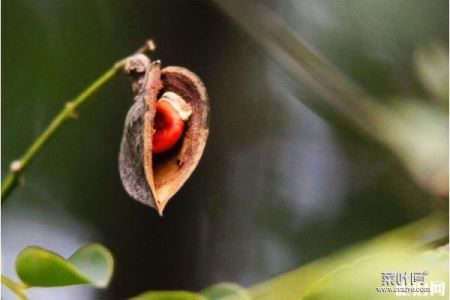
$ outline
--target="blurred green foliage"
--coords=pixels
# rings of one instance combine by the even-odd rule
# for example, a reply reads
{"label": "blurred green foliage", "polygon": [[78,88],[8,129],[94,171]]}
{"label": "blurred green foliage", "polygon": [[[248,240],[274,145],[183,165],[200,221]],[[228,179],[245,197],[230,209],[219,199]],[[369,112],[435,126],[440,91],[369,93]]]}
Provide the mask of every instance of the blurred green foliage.
{"label": "blurred green foliage", "polygon": [[220,283],[209,287],[197,293],[185,291],[151,291],[142,293],[142,294],[132,298],[129,300],[220,300],[226,299],[243,300],[247,300],[252,299],[248,293],[245,289],[241,287],[236,284],[230,283]]}
{"label": "blurred green foliage", "polygon": [[209,287],[201,291],[201,294],[209,300],[217,300],[227,298],[231,298],[239,300],[247,300],[251,299],[251,298],[247,291],[243,288],[235,284],[231,283],[220,283]]}
{"label": "blurred green foliage", "polygon": [[437,43],[431,43],[419,47],[414,54],[414,66],[417,74],[423,87],[428,93],[430,98],[441,103],[444,107],[448,107],[449,97],[449,74],[448,67],[449,63],[448,52],[445,51],[445,47],[441,44]]}
{"label": "blurred green foliage", "polygon": [[208,299],[199,294],[191,292],[183,291],[153,291],[151,292],[146,292],[142,294],[132,298],[129,300],[206,300]]}
{"label": "blurred green foliage", "polygon": [[431,241],[448,241],[448,217],[444,215],[435,215],[383,234],[374,238],[339,251],[327,257],[318,260],[250,287],[249,292],[253,299],[384,299],[391,299],[393,294],[376,292],[376,287],[383,287],[381,273],[385,272],[402,273],[421,272],[425,271],[429,274],[425,280],[429,287],[432,280],[442,281],[448,286],[448,249],[434,249],[435,245]]}
{"label": "blurred green foliage", "polygon": [[[438,281],[443,283],[448,287],[448,251],[444,250],[431,250],[423,254],[419,254],[411,255],[409,245],[395,245],[395,247],[387,248],[381,254],[377,254],[367,257],[359,257],[356,261],[348,263],[339,269],[328,275],[319,282],[301,299],[310,300],[337,299],[335,300],[372,299],[398,299],[397,293],[382,293],[376,291],[376,287],[384,287],[381,279],[382,273],[393,272],[397,277],[397,273],[404,274],[407,279],[407,286],[412,286],[410,278],[411,273],[426,273],[425,278],[428,287],[430,287],[432,281]],[[427,299],[441,299],[446,294],[428,292],[421,295],[427,295]],[[413,295],[413,291],[407,294]]]}

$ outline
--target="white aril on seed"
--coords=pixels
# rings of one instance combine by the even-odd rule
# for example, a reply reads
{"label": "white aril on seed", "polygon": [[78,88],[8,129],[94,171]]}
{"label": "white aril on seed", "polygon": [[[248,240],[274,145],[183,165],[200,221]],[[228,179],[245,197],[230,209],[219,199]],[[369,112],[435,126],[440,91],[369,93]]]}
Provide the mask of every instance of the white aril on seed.
{"label": "white aril on seed", "polygon": [[192,114],[192,108],[182,97],[177,94],[173,92],[165,92],[162,96],[159,101],[165,101],[171,105],[183,121],[187,121],[190,117]]}

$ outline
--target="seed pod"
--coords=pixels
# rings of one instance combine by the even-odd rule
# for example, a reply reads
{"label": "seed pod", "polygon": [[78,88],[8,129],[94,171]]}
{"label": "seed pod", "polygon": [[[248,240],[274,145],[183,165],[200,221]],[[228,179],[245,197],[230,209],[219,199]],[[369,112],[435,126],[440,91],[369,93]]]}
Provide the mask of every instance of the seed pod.
{"label": "seed pod", "polygon": [[[127,115],[119,155],[119,166],[120,176],[125,189],[132,198],[154,208],[162,215],[164,209],[171,197],[183,186],[198,164],[203,152],[209,132],[208,117],[209,109],[207,93],[202,81],[192,72],[182,67],[167,67],[161,70],[159,61],[151,63],[149,59],[143,54],[137,54],[128,59],[125,66],[125,70],[132,78],[132,89],[136,93],[135,100]],[[186,123],[186,129],[179,142],[166,152],[158,154],[152,153],[155,116],[155,109],[158,98],[168,92],[174,93],[186,102],[193,111]]]}

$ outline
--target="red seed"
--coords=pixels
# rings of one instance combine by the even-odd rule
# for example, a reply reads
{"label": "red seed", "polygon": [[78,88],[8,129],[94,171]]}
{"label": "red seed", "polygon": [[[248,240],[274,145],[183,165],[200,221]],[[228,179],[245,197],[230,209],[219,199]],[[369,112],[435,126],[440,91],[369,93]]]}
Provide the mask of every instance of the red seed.
{"label": "red seed", "polygon": [[182,120],[175,109],[166,101],[158,101],[156,104],[156,112],[154,122],[153,146],[152,151],[154,153],[161,153],[170,150],[180,139],[183,134],[185,125],[185,121]]}

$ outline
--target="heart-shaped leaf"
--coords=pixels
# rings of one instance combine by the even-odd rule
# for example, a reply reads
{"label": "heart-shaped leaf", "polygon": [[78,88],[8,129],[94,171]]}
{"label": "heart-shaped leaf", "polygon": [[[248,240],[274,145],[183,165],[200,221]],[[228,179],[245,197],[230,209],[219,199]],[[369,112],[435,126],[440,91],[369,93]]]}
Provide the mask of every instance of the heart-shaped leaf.
{"label": "heart-shaped leaf", "polygon": [[132,298],[129,300],[208,300],[208,299],[201,295],[196,293],[185,291],[149,291]]}
{"label": "heart-shaped leaf", "polygon": [[90,244],[79,249],[73,255],[66,259],[55,253],[40,247],[34,246],[25,248],[18,256],[16,260],[16,271],[20,279],[28,286],[43,287],[50,287],[83,284],[90,284],[97,287],[107,287],[112,275],[114,262],[113,257],[109,250],[99,244]]}
{"label": "heart-shaped leaf", "polygon": [[251,300],[250,296],[247,291],[243,288],[236,284],[230,283],[220,283],[207,288],[201,291],[201,294],[205,296],[209,300],[229,299],[244,300]]}

